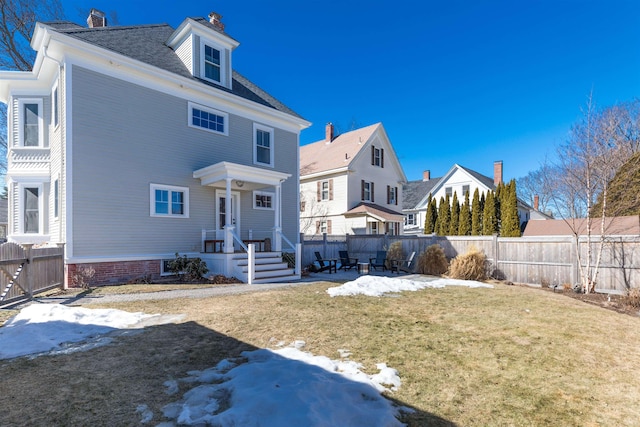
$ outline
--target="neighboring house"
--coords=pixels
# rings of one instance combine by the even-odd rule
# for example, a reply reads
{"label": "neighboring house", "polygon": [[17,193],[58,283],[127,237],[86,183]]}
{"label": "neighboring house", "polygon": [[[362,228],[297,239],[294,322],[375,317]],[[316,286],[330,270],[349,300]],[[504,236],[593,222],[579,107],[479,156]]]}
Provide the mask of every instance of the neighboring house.
{"label": "neighboring house", "polygon": [[[583,236],[587,235],[587,218],[578,218],[576,219],[552,219],[544,221],[532,220],[527,223],[523,233],[523,237],[546,236],[572,236],[576,234]],[[640,217],[636,215],[629,216],[609,217],[605,218],[605,234],[609,236],[640,236]],[[601,218],[593,218],[591,226],[591,235],[601,235]]]}
{"label": "neighboring house", "polygon": [[305,235],[330,234],[401,234],[404,219],[401,211],[402,203],[402,187],[407,179],[382,124],[378,123],[373,125],[335,136],[333,124],[326,125],[326,139],[300,147],[300,190],[301,196],[300,229]]}
{"label": "neighboring house", "polygon": [[103,13],[93,9],[88,19],[89,28],[68,22],[37,23],[30,46],[38,52],[32,72],[0,71],[0,101],[8,104],[8,155],[9,239],[21,243],[64,243],[67,279],[71,277],[83,266],[96,269],[95,283],[119,282],[142,276],[159,276],[176,253],[201,256],[208,265],[211,273],[265,281],[297,276],[283,268],[276,279],[245,266],[249,260],[237,260],[233,252],[243,251],[249,241],[270,252],[273,265],[255,270],[278,269],[282,249],[292,251],[299,239],[298,143],[300,131],[311,124],[232,69],[232,58],[239,43],[226,33],[218,15],[213,13],[207,18],[186,18],[176,29],[166,24],[108,27]]}
{"label": "neighboring house", "polygon": [[[456,164],[441,178],[430,178],[430,171],[424,172],[422,181],[410,181],[405,185],[404,190],[408,194],[407,201],[403,206],[403,213],[405,217],[405,234],[423,234],[425,219],[430,194],[439,204],[441,197],[446,199],[447,194],[451,199],[456,192],[460,205],[464,202],[465,193],[469,192],[470,204],[472,200],[476,188],[482,194],[490,190],[495,191],[498,185],[503,182],[503,161],[495,161],[494,166],[494,176],[491,178],[472,170]],[[517,205],[521,228],[530,219],[533,211],[537,217],[544,215],[518,198]]]}

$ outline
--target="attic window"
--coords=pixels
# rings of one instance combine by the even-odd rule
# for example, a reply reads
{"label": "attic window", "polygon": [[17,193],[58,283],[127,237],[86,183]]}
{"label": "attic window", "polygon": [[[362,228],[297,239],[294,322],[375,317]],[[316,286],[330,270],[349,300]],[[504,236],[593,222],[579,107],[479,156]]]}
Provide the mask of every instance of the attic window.
{"label": "attic window", "polygon": [[205,72],[204,77],[207,79],[212,80],[217,82],[221,82],[221,66],[220,51],[210,46],[206,45],[204,47],[205,54],[204,57],[204,66]]}

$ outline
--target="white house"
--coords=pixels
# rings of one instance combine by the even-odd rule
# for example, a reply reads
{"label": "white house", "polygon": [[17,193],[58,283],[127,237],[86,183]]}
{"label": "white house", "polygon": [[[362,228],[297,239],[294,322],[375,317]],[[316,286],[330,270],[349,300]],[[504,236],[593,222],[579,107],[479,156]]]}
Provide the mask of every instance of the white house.
{"label": "white house", "polygon": [[335,136],[333,124],[326,124],[326,139],[300,147],[300,195],[301,199],[300,228],[305,235],[324,234],[401,234],[404,218],[401,211],[402,205],[402,187],[407,179],[382,124],[378,123]]}
{"label": "white house", "polygon": [[[423,234],[425,219],[430,194],[439,204],[440,198],[452,197],[455,192],[461,205],[467,192],[471,199],[476,189],[482,194],[490,190],[495,191],[498,185],[503,182],[503,161],[495,161],[493,178],[484,175],[472,170],[456,164],[443,176],[438,178],[431,178],[429,170],[425,171],[421,181],[409,181],[404,188],[406,195],[406,202],[403,206],[403,212],[405,216],[405,234]],[[518,213],[521,227],[530,219],[532,214],[540,216],[536,210],[518,198],[517,203]]]}
{"label": "white house", "polygon": [[103,13],[93,9],[87,27],[68,22],[37,23],[30,46],[38,53],[31,72],[0,71],[0,100],[8,105],[8,239],[21,243],[64,243],[68,278],[83,266],[96,269],[95,283],[119,282],[141,276],[159,276],[175,253],[200,256],[207,262],[211,273],[235,276],[248,282],[300,277],[281,263],[281,250],[294,251],[299,239],[298,215],[299,201],[299,133],[311,124],[232,69],[232,60],[239,43],[227,34],[218,14],[212,13],[208,18],[187,18],[175,29],[167,24],[109,27]]}

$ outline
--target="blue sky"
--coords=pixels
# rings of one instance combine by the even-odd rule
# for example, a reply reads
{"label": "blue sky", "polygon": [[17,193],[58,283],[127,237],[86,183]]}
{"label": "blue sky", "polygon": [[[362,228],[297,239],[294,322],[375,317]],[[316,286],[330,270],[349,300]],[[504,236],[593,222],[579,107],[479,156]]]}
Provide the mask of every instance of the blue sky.
{"label": "blue sky", "polygon": [[539,167],[546,157],[554,158],[555,146],[565,141],[571,124],[576,122],[591,90],[598,106],[606,106],[640,97],[640,3],[636,0],[540,0],[434,1],[326,0],[218,1],[184,0],[173,3],[109,0],[62,0],[68,19],[83,24],[91,6],[104,11],[109,16],[116,14],[119,25],[166,23],[176,26],[187,16],[207,16],[212,9],[223,15],[227,33],[240,42],[233,59],[234,68],[314,124],[301,134],[301,145],[323,139],[325,124],[332,121],[341,132],[382,121],[409,180],[421,179],[423,170],[430,170],[432,177],[442,176],[456,163],[492,177],[494,160],[504,161],[504,179],[518,178]]}

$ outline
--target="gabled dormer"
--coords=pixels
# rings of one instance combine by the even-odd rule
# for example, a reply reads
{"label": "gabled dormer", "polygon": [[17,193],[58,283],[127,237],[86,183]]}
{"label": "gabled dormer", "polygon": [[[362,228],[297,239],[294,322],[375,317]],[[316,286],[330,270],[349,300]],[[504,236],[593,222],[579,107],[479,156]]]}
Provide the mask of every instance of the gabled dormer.
{"label": "gabled dormer", "polygon": [[193,76],[232,90],[232,52],[240,44],[224,32],[224,25],[221,21],[221,16],[213,11],[209,16],[209,21],[202,18],[186,18],[167,41],[167,45],[174,50]]}

